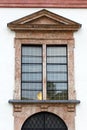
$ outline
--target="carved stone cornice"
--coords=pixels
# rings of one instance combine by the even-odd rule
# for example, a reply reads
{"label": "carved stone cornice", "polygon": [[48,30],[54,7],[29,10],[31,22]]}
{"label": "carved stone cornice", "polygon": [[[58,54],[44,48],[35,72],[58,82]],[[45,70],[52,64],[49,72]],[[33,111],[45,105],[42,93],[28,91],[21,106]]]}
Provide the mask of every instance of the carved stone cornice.
{"label": "carved stone cornice", "polygon": [[36,31],[41,30],[56,30],[60,31],[60,30],[64,31],[62,30],[67,31],[65,30],[70,31],[77,31],[81,26],[82,25],[78,23],[68,19],[61,16],[48,11],[44,9],[35,13],[24,17],[20,19],[19,19],[7,24],[7,25],[11,30],[15,31],[26,30],[26,31],[31,30],[38,30]]}
{"label": "carved stone cornice", "polygon": [[9,100],[9,103],[13,104],[14,108],[14,112],[21,112],[22,111],[22,107],[26,108],[26,106],[30,107],[31,105],[32,108],[36,106],[37,107],[42,111],[48,111],[48,108],[52,108],[50,107],[54,108],[56,107],[57,108],[61,107],[62,108],[66,108],[67,106],[67,112],[75,112],[75,109],[76,105],[80,103],[80,101],[78,100],[45,100],[47,101],[44,100],[40,101],[26,100]]}
{"label": "carved stone cornice", "polygon": [[38,24],[34,24],[24,25],[17,24],[17,25],[12,24],[11,27],[9,24],[8,27],[12,30],[14,31],[25,30],[23,31],[27,30],[25,31],[32,30],[38,30],[36,31],[41,30],[54,30],[61,31],[59,30],[63,31],[67,31],[65,30],[70,31],[76,31],[82,26],[78,25],[53,25],[49,24],[51,25],[45,24],[41,24],[43,25]]}
{"label": "carved stone cornice", "polygon": [[28,1],[24,0],[14,0],[16,1],[12,0],[1,0],[3,1],[0,0],[0,7],[8,8],[6,7],[11,8],[87,8],[87,1],[85,0],[72,0],[74,1],[70,0],[26,0]]}

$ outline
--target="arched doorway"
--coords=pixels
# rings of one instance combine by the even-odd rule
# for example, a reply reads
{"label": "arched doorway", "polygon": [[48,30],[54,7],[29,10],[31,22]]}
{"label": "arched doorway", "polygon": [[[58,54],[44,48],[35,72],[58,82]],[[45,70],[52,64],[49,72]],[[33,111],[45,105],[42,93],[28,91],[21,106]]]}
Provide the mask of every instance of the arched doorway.
{"label": "arched doorway", "polygon": [[35,114],[28,118],[24,123],[21,130],[68,130],[66,125],[62,119],[54,114],[47,112],[42,112]]}

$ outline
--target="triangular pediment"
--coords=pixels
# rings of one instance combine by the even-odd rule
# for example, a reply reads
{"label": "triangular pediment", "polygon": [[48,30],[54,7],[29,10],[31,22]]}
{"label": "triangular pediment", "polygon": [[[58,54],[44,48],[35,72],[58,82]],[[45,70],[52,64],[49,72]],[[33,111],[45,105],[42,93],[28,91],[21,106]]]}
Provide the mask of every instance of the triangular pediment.
{"label": "triangular pediment", "polygon": [[42,16],[40,17],[35,19],[24,23],[27,24],[57,24],[59,25],[64,24],[60,22],[47,16]]}
{"label": "triangular pediment", "polygon": [[47,30],[45,29],[50,30],[78,30],[81,26],[80,24],[69,19],[65,18],[61,16],[48,11],[44,9],[42,10],[32,14],[19,19],[14,21],[10,23],[8,23],[8,27],[12,30],[29,30],[33,29],[34,31],[34,29]]}

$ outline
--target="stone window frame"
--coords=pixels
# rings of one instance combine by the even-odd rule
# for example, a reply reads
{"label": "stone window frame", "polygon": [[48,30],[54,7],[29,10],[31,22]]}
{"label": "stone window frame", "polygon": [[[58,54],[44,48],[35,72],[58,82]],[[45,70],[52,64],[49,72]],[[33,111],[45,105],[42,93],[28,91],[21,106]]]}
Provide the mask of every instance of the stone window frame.
{"label": "stone window frame", "polygon": [[[49,40],[48,42],[50,43],[46,44],[45,40],[40,40],[41,39],[36,40],[32,40],[28,39],[30,40],[26,39],[28,40],[23,39],[25,40],[22,39],[18,40],[20,39],[15,39],[15,71],[16,69],[15,73],[16,71],[15,76],[15,86],[14,99],[17,99],[21,100],[21,46],[24,45],[42,45],[44,50],[44,53],[47,53],[45,52],[46,50],[46,45],[54,45],[54,44],[52,44],[54,40]],[[67,45],[68,55],[68,87],[69,85],[68,90],[68,100],[75,99],[75,90],[73,86],[74,86],[74,73],[73,75],[74,69],[74,40],[55,40],[55,46],[56,45]],[[43,70],[43,100],[46,100],[46,81],[45,83],[46,79],[46,65],[45,67],[46,63],[45,65],[43,61],[43,67],[45,70],[45,71]],[[41,42],[39,44],[38,40],[39,41]]]}
{"label": "stone window frame", "polygon": [[[26,119],[27,119],[34,114],[40,112],[50,112],[55,114],[61,118],[65,123],[67,126],[68,130],[75,130],[75,119],[76,105],[80,103],[80,101],[78,100],[76,100],[76,95],[74,87],[73,88],[74,83],[74,79],[72,75],[74,74],[74,54],[74,41],[73,39],[67,40],[55,40],[55,44],[60,45],[65,45],[65,43],[68,47],[68,74],[70,74],[69,80],[68,82],[70,86],[68,92],[69,99],[67,100],[21,100],[21,48],[22,44],[26,44],[28,45],[33,44],[37,45],[37,43],[42,44],[46,46],[46,42],[47,40],[47,45],[50,44],[52,45],[54,40],[55,39],[48,40],[44,39],[44,40],[39,39],[37,40],[35,39],[15,38],[15,64],[16,62],[15,71],[16,69],[15,78],[15,86],[14,99],[10,100],[9,99],[9,103],[13,104],[13,108],[14,122],[14,130],[21,130],[22,127]],[[72,64],[71,62],[72,59]]]}
{"label": "stone window frame", "polygon": [[[35,13],[12,22],[8,24],[8,27],[13,31],[15,31],[15,86],[14,95],[14,99],[18,99],[21,100],[21,48],[22,44],[26,44],[26,45],[30,44],[34,44],[39,45],[39,44],[43,45],[44,52],[45,54],[43,54],[46,59],[46,50],[46,44],[49,45],[53,45],[51,44],[58,45],[63,45],[63,44],[67,45],[68,55],[68,100],[76,99],[76,95],[74,85],[74,43],[73,32],[77,31],[81,26],[81,24],[75,22],[58,15],[44,9]],[[46,93],[45,95],[46,89],[46,71],[45,72],[43,68],[43,87],[44,85],[43,94],[43,100],[46,100]],[[46,63],[45,65],[43,61],[43,67],[46,70]],[[43,60],[45,60],[44,58]]]}
{"label": "stone window frame", "polygon": [[[28,16],[26,16],[22,18],[12,22],[7,25],[12,31],[15,31],[14,48],[15,46],[15,82],[14,95],[13,99],[9,100],[9,103],[13,104],[14,125],[14,130],[21,130],[24,121],[32,115],[36,113],[45,111],[53,113],[57,115],[64,120],[69,130],[75,130],[75,111],[76,105],[80,103],[80,101],[78,100],[76,100],[76,94],[74,86],[74,52],[75,42],[73,37],[73,33],[78,30],[81,26],[81,24],[75,22],[53,13],[43,9],[43,10],[40,11]],[[46,96],[44,94],[44,100],[21,100],[21,49],[22,43],[24,46],[24,44],[28,45],[33,44],[37,45],[39,44],[44,46],[49,45],[67,45],[68,51],[68,100],[46,100]],[[44,75],[46,75],[45,73],[44,71]],[[44,78],[44,82],[46,81]]]}

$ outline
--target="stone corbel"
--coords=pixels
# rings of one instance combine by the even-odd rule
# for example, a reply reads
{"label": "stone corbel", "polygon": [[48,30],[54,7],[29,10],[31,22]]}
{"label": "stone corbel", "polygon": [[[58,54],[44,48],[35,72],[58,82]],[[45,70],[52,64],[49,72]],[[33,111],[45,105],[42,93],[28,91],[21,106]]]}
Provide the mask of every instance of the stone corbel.
{"label": "stone corbel", "polygon": [[68,104],[67,107],[67,111],[70,112],[75,112],[75,104]]}
{"label": "stone corbel", "polygon": [[47,104],[45,105],[46,104],[40,106],[42,112],[43,111],[47,111],[48,109],[48,105]]}
{"label": "stone corbel", "polygon": [[21,112],[22,110],[22,106],[19,104],[15,104],[14,107],[14,112]]}

